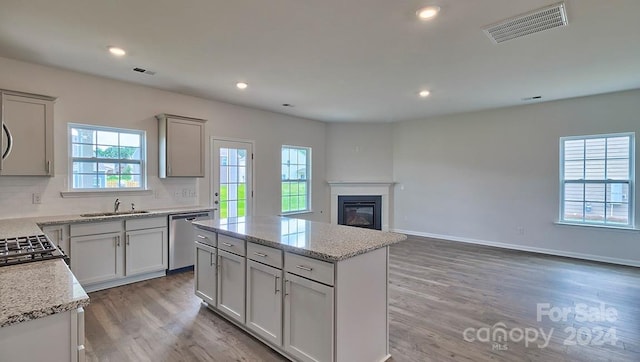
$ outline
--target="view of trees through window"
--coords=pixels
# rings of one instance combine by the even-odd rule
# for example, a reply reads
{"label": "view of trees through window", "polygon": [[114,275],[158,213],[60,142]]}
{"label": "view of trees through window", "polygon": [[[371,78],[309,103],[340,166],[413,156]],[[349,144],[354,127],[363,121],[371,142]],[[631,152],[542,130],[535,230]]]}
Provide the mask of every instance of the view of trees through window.
{"label": "view of trees through window", "polygon": [[144,187],[144,132],[140,131],[107,128],[84,125],[70,125],[70,131],[72,154],[72,168],[71,176],[73,189],[102,189],[121,188],[138,189]]}
{"label": "view of trees through window", "polygon": [[306,211],[310,209],[309,201],[310,189],[310,159],[311,149],[304,147],[282,146],[282,157],[281,172],[282,176],[281,187],[281,193],[282,197],[281,201],[282,213]]}

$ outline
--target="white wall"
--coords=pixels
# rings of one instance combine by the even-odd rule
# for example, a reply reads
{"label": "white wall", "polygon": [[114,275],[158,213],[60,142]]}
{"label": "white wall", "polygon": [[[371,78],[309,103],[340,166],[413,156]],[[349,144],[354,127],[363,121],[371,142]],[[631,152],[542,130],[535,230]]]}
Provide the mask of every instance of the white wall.
{"label": "white wall", "polygon": [[[418,121],[405,122],[395,125],[393,141],[393,163],[395,182],[395,229],[409,234],[440,237],[455,240],[483,243],[635,265],[640,265],[640,232],[557,225],[559,196],[559,138],[563,136],[626,132],[636,132],[640,137],[640,90],[624,92],[487,111],[440,117]],[[639,217],[638,196],[634,213]]]}
{"label": "white wall", "polygon": [[[207,175],[210,175],[210,136],[229,137],[255,141],[255,214],[277,214],[280,210],[280,148],[283,143],[313,147],[313,214],[303,215],[307,218],[326,221],[329,213],[324,212],[328,198],[325,174],[325,123],[303,119],[232,105],[54,68],[36,65],[0,57],[0,88],[58,97],[54,110],[55,158],[55,177],[0,177],[0,218],[106,211],[112,208],[115,197],[61,198],[60,191],[67,191],[68,150],[67,122],[80,123],[139,129],[147,131],[148,185],[159,195],[143,196],[120,196],[126,209],[134,201],[139,209],[181,206],[210,205],[210,177],[162,180],[157,177],[158,169],[157,122],[153,116],[160,113],[169,113],[207,119]],[[42,205],[31,204],[31,195],[34,191],[42,193]],[[182,197],[182,190],[195,191],[196,197]]]}
{"label": "white wall", "polygon": [[392,142],[393,124],[329,123],[327,127],[327,179],[331,181],[393,181],[393,147]]}

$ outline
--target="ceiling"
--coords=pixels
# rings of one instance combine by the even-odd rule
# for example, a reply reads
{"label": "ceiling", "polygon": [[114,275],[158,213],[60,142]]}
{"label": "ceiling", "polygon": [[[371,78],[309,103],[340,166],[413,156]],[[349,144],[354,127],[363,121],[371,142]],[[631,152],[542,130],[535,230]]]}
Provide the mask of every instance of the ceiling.
{"label": "ceiling", "polygon": [[[439,115],[524,104],[523,97],[543,96],[538,102],[630,89],[640,88],[640,0],[566,0],[569,25],[495,45],[482,31],[483,26],[556,2],[539,0],[219,0],[28,0],[1,0],[0,5],[0,56],[53,66],[221,101],[328,122],[388,122],[427,118]],[[417,9],[432,4],[442,7],[439,16],[429,22],[419,21],[415,15]],[[124,48],[128,54],[120,59],[106,51],[110,44]],[[247,82],[250,86],[243,91],[234,87],[237,81]],[[135,66],[153,71],[155,75],[133,72]],[[416,94],[422,89],[431,90],[430,97],[421,98]]]}

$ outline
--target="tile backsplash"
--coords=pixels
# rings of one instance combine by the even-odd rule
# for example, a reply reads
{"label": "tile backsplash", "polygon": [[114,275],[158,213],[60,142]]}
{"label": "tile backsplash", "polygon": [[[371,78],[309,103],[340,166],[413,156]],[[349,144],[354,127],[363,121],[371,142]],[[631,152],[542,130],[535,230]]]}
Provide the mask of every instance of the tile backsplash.
{"label": "tile backsplash", "polygon": [[151,191],[149,195],[113,195],[97,197],[62,197],[60,191],[67,191],[66,177],[59,176],[50,178],[44,177],[6,177],[0,177],[0,219],[26,217],[72,214],[109,211],[113,209],[114,199],[119,198],[121,202],[120,210],[129,210],[134,202],[136,210],[153,209],[181,206],[199,206],[207,203],[204,196],[200,195],[198,179],[160,179],[156,177],[149,177],[148,186]]}

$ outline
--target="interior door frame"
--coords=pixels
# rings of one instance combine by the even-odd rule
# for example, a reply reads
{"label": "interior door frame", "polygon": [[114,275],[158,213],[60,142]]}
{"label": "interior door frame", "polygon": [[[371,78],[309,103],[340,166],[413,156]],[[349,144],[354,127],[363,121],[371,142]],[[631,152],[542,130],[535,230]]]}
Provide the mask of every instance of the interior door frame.
{"label": "interior door frame", "polygon": [[[255,204],[255,170],[254,166],[255,144],[255,140],[227,137],[211,136],[210,141],[211,170],[210,174],[209,193],[209,203],[212,208],[218,209],[219,205],[214,205],[214,186],[219,168],[218,161],[215,156],[215,141],[232,142],[246,143],[251,145],[251,159],[247,161],[251,162],[251,174],[250,179],[251,185],[251,193],[247,201],[248,209],[247,216],[251,216],[254,214]],[[214,215],[219,215],[219,210],[215,210]]]}

